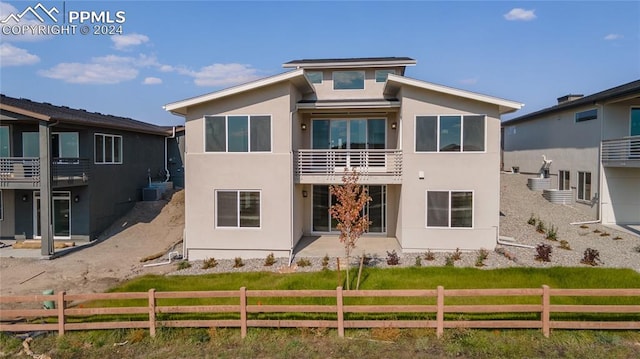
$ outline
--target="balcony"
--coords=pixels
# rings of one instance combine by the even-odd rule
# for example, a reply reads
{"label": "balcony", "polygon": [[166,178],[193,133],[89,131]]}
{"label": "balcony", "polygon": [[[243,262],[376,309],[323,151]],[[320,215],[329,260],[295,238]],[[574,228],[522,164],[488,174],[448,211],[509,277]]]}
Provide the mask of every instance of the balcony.
{"label": "balcony", "polygon": [[295,174],[297,183],[339,183],[345,172],[353,168],[358,172],[363,183],[391,184],[401,182],[402,172],[402,150],[392,149],[370,149],[326,150],[303,149],[295,152]]}
{"label": "balcony", "polygon": [[[13,189],[39,189],[41,180],[40,159],[36,157],[4,157],[0,159],[0,188]],[[52,186],[56,187],[86,185],[89,179],[89,172],[90,166],[89,159],[81,158],[53,158],[51,168]]]}
{"label": "balcony", "polygon": [[601,159],[604,167],[629,167],[640,168],[640,136],[631,136],[618,139],[606,140],[602,141],[601,150]]}

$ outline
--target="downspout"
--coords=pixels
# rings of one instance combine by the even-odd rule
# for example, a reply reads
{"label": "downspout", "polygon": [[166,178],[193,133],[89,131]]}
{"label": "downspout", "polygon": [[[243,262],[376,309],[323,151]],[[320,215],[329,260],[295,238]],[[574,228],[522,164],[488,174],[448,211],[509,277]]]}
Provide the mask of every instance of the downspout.
{"label": "downspout", "polygon": [[168,145],[167,143],[168,139],[174,139],[176,134],[175,127],[176,126],[172,126],[172,135],[170,136],[165,136],[164,143],[164,152],[165,156],[164,167],[166,175],[165,181],[163,182],[168,182],[170,178],[170,173],[168,169]]}
{"label": "downspout", "polygon": [[293,178],[294,175],[293,170],[294,159],[293,142],[293,113],[294,112],[290,111],[289,126],[289,138],[291,142],[290,159],[290,165],[291,173],[289,177],[290,183],[289,189],[291,189],[290,196],[290,245],[288,265],[290,267],[293,260],[294,240],[294,213],[293,209],[295,192],[295,184]]}

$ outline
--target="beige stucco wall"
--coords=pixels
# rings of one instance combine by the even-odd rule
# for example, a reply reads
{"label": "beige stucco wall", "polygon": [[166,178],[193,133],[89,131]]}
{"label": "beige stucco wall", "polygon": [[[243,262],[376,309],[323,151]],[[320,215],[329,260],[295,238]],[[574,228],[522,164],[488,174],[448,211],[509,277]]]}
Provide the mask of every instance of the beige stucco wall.
{"label": "beige stucco wall", "polygon": [[602,191],[602,223],[607,224],[640,224],[640,168],[611,168],[605,167],[604,171]]}
{"label": "beige stucco wall", "polygon": [[[400,227],[396,233],[405,252],[446,249],[472,250],[482,248],[494,249],[499,222],[499,165],[500,159],[499,146],[500,126],[497,106],[425,90],[406,87],[402,89],[402,116],[403,172],[399,222]],[[444,115],[447,114],[487,114],[486,129],[486,151],[481,153],[415,153],[415,117],[419,115]],[[456,229],[426,228],[426,194],[427,190],[473,190],[473,229]],[[424,179],[419,178],[419,171],[424,171]]]}
{"label": "beige stucco wall", "polygon": [[[227,258],[255,256],[263,257],[272,252],[277,255],[286,255],[293,244],[292,225],[293,181],[291,149],[291,85],[285,82],[227,98],[221,101],[212,102],[189,109],[186,124],[187,137],[186,172],[186,241],[189,259],[201,259],[206,257]],[[234,115],[269,114],[272,119],[272,153],[204,153],[204,115]],[[215,228],[215,191],[224,189],[239,190],[261,190],[261,228]]]}

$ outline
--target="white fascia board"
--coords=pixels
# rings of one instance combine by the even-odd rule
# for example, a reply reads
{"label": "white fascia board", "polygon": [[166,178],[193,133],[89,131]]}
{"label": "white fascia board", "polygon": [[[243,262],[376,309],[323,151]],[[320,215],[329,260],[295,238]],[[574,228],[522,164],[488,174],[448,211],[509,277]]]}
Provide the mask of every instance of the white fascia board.
{"label": "white fascia board", "polygon": [[180,115],[185,115],[188,107],[215,100],[225,97],[256,89],[262,87],[271,85],[280,82],[294,79],[297,77],[301,77],[302,81],[304,81],[304,87],[308,87],[308,90],[313,91],[313,87],[306,77],[304,75],[304,70],[300,69],[295,70],[272,76],[247,83],[199,96],[171,103],[163,106],[164,110]]}
{"label": "white fascia board", "polygon": [[375,68],[388,67],[411,66],[416,65],[416,61],[398,60],[391,60],[387,61],[376,61],[372,62],[370,61],[348,62],[328,62],[306,63],[289,63],[283,64],[283,68],[295,68],[318,69],[327,69],[350,68]]}
{"label": "white fascia board", "polygon": [[427,82],[393,74],[389,74],[385,84],[384,93],[393,93],[402,85],[406,85],[428,90],[465,98],[483,102],[498,105],[500,109],[500,113],[503,114],[515,111],[521,109],[525,104],[513,101],[486,95],[459,89]]}

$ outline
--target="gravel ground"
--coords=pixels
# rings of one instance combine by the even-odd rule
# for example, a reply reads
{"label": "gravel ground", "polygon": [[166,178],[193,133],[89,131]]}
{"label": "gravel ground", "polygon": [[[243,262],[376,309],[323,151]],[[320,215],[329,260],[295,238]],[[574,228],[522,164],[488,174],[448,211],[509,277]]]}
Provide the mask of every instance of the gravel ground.
{"label": "gravel ground", "polygon": [[[565,205],[552,204],[543,198],[541,192],[530,191],[526,186],[528,175],[501,174],[501,236],[513,237],[516,243],[535,247],[542,243],[552,246],[550,262],[543,262],[535,259],[537,252],[535,248],[498,245],[494,251],[488,251],[488,255],[481,268],[487,269],[511,267],[587,266],[581,262],[587,247],[599,251],[599,267],[630,268],[640,272],[640,237],[606,227],[599,224],[573,225],[569,223],[594,220],[588,208],[583,204]],[[276,263],[271,266],[265,266],[265,258],[242,259],[244,266],[234,269],[234,260],[217,260],[218,266],[204,270],[202,261],[191,262],[191,267],[169,273],[176,275],[189,275],[228,272],[272,271],[277,272],[308,272],[322,269],[323,258],[295,258],[292,268],[288,267],[288,258],[276,258]],[[454,253],[434,253],[435,260],[426,260],[424,254],[399,254],[399,266],[415,266],[419,255],[421,266],[445,266],[447,257]],[[557,241],[545,240],[545,235],[537,232],[536,227],[527,223],[532,215],[548,226],[554,225],[557,229]],[[461,253],[461,259],[453,262],[455,267],[476,267],[479,255],[479,251]],[[391,267],[387,262],[387,258],[372,258],[369,265],[382,268]],[[337,258],[329,258],[328,269],[337,268]],[[560,248],[560,244],[563,240],[567,242],[570,250]],[[296,261],[306,259],[311,264],[305,267]],[[357,265],[359,259],[353,259],[353,265]]]}

